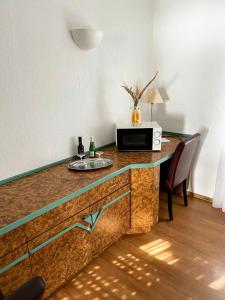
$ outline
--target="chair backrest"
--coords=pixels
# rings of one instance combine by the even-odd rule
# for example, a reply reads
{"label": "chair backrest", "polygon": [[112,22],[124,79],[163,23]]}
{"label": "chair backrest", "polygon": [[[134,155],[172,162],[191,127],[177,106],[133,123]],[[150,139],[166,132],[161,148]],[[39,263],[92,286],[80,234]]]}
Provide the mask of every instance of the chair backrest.
{"label": "chair backrest", "polygon": [[44,292],[45,288],[45,284],[42,278],[38,276],[36,276],[28,281],[11,294],[4,298],[2,299],[5,300],[35,300],[40,299],[41,296]]}
{"label": "chair backrest", "polygon": [[2,293],[0,289],[0,300],[3,300],[4,298],[4,297]]}
{"label": "chair backrest", "polygon": [[171,162],[169,169],[168,176],[166,182],[167,187],[171,190],[178,185],[188,178],[188,177],[190,170],[192,161],[200,138],[200,134],[198,133],[197,133],[185,139],[179,143],[176,149]]}

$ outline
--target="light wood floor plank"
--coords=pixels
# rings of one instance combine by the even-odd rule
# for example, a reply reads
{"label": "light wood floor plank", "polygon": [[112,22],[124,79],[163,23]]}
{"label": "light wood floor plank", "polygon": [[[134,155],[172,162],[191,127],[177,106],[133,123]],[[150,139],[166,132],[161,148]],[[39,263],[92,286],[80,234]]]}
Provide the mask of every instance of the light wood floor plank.
{"label": "light wood floor plank", "polygon": [[216,300],[225,299],[225,240],[224,236],[225,228],[225,214],[219,210],[213,209],[209,203],[189,197],[189,206],[184,208],[182,198],[177,196],[174,200],[174,222],[168,222],[167,206],[165,195],[161,194],[159,221],[155,230],[151,233],[124,237],[109,248],[98,258],[93,261],[81,272],[51,297],[50,300],[83,300],[120,299],[124,300],[129,299],[178,300]]}

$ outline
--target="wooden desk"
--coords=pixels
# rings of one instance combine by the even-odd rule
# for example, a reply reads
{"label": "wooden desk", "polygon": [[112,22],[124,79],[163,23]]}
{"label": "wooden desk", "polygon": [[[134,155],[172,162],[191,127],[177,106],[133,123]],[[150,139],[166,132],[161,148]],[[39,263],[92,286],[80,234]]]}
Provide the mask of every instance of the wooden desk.
{"label": "wooden desk", "polygon": [[180,139],[179,137],[170,137],[171,142],[163,144],[161,152],[117,152],[114,146],[104,148],[104,156],[113,160],[113,166],[102,170],[87,172],[72,172],[67,169],[68,162],[43,171],[0,186],[0,290],[7,295],[27,280],[36,275],[42,276],[46,283],[45,298],[52,293],[60,286],[112,243],[125,234],[141,233],[150,231],[157,224],[158,214],[159,186],[159,167],[161,163],[171,157]]}

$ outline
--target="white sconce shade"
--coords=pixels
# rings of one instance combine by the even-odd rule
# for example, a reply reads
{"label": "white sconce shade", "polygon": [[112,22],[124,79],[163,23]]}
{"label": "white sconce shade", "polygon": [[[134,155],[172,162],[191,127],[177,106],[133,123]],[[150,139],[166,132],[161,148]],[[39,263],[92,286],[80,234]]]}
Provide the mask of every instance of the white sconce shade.
{"label": "white sconce shade", "polygon": [[81,49],[86,50],[90,50],[96,48],[100,43],[102,39],[103,35],[103,31],[99,30],[91,29],[80,28],[82,29],[73,29],[71,30],[72,36],[77,46]]}

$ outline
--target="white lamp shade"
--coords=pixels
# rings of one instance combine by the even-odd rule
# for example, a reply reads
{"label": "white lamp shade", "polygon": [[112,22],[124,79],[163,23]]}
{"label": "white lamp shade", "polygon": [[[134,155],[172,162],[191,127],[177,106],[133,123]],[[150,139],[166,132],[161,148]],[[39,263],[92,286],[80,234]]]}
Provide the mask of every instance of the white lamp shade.
{"label": "white lamp shade", "polygon": [[142,99],[144,102],[153,103],[162,103],[164,102],[159,90],[156,88],[151,88],[147,90],[144,94],[142,98]]}
{"label": "white lamp shade", "polygon": [[82,29],[73,29],[71,30],[72,36],[75,42],[80,49],[87,50],[93,49],[97,47],[100,43],[102,39],[103,35],[103,31],[99,30],[91,29],[80,28]]}

